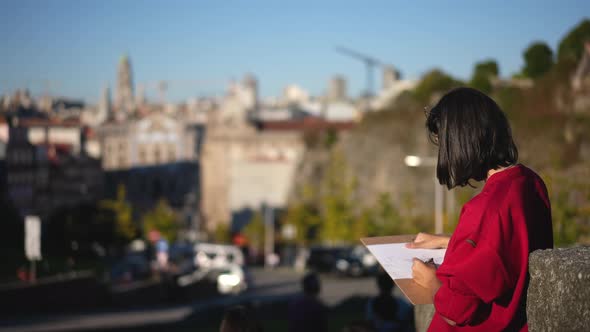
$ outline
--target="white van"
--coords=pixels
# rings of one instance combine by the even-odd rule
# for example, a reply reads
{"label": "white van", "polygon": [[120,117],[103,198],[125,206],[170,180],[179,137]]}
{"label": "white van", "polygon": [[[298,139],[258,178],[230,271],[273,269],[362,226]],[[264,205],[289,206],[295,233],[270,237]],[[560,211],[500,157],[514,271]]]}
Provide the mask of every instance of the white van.
{"label": "white van", "polygon": [[194,245],[195,259],[195,265],[201,268],[210,269],[226,269],[234,265],[244,266],[245,260],[242,251],[237,246],[229,245],[224,245],[208,243],[199,243]]}

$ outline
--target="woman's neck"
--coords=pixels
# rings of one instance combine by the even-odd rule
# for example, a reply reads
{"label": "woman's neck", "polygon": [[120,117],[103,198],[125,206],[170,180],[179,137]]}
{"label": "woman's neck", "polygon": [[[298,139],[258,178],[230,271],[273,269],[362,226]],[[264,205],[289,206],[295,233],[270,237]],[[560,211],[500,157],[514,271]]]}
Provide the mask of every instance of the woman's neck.
{"label": "woman's neck", "polygon": [[487,178],[486,181],[488,179],[494,174],[501,172],[510,168],[514,167],[516,165],[512,165],[505,167],[501,167],[497,169],[490,169],[487,174]]}

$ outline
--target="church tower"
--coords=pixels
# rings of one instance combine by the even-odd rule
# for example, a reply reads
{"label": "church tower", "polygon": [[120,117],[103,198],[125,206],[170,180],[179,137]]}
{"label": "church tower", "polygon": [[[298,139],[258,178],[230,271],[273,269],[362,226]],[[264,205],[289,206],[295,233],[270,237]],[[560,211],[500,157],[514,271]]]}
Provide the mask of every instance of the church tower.
{"label": "church tower", "polygon": [[111,104],[111,100],[110,89],[108,85],[103,88],[102,92],[98,106],[98,121],[101,123],[113,117]]}
{"label": "church tower", "polygon": [[131,63],[129,57],[125,55],[121,59],[119,63],[117,78],[117,82],[116,99],[115,105],[117,110],[117,115],[125,117],[127,115],[133,110],[134,106],[134,92],[132,76],[132,72]]}

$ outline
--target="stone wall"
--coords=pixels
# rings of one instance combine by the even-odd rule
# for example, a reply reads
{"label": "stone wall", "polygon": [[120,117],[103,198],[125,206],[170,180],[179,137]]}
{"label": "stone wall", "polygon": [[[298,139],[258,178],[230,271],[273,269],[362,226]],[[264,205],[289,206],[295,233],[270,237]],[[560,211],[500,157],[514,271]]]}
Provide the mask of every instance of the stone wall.
{"label": "stone wall", "polygon": [[416,332],[426,332],[434,314],[434,305],[430,304],[424,304],[422,305],[417,305],[414,307],[415,323]]}
{"label": "stone wall", "polygon": [[574,248],[562,248],[551,250],[539,250],[532,253],[529,259],[530,282],[528,291],[527,306],[527,312],[530,332],[543,331],[590,331],[590,247],[576,247]]}
{"label": "stone wall", "polygon": [[[527,313],[530,332],[547,331],[590,331],[590,247],[575,247],[573,248],[561,248],[550,250],[539,250],[531,253],[529,260],[530,281],[527,300]],[[426,331],[434,313],[434,305],[417,305],[415,308],[416,332],[422,332]]]}

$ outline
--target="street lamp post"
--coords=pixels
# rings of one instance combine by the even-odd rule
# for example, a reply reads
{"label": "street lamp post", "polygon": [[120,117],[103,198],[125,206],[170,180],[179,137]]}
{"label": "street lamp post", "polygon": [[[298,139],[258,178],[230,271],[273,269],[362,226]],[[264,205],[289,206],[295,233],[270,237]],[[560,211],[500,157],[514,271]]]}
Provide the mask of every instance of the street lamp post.
{"label": "street lamp post", "polygon": [[409,155],[404,158],[404,163],[409,167],[433,167],[435,172],[434,173],[433,181],[434,179],[435,209],[434,217],[435,221],[435,234],[443,234],[443,189],[438,180],[436,176],[436,171],[437,159],[433,157],[421,157],[413,155]]}
{"label": "street lamp post", "polygon": [[264,253],[264,261],[266,267],[272,267],[273,265],[271,261],[271,257],[274,253],[274,212],[272,206],[265,206],[264,209],[265,238]]}

